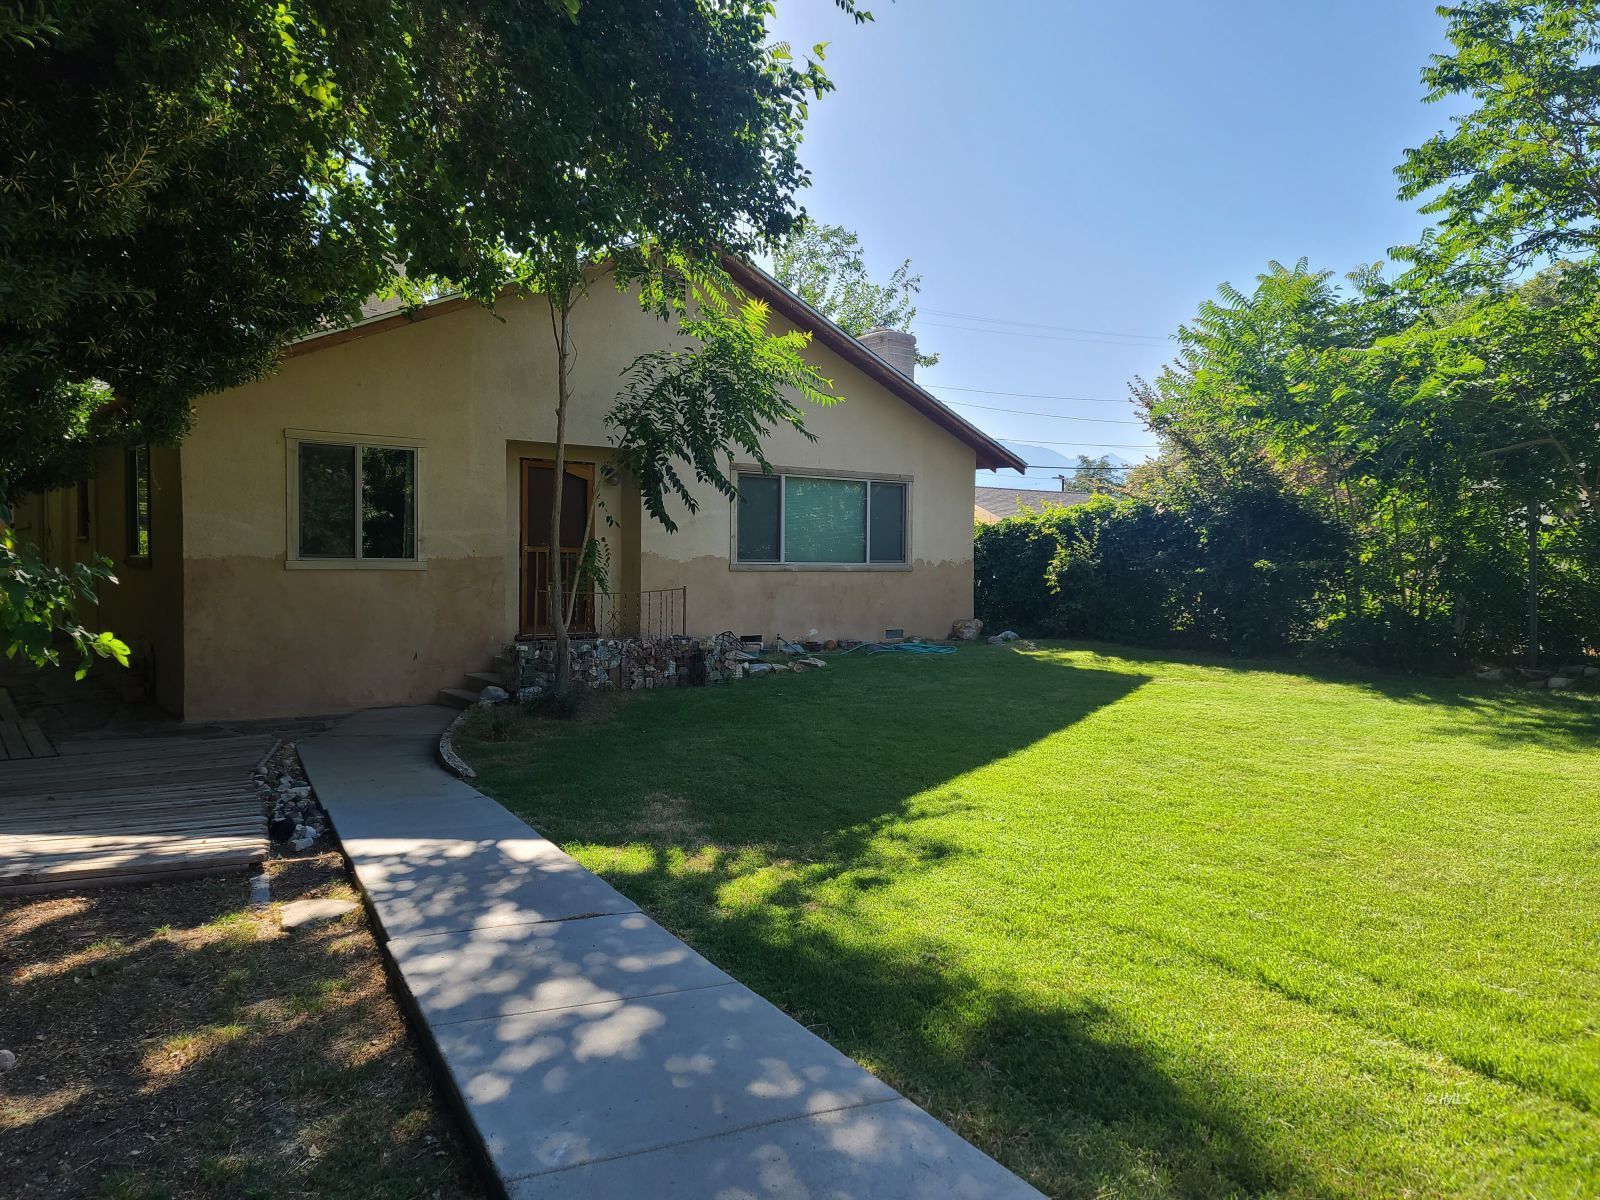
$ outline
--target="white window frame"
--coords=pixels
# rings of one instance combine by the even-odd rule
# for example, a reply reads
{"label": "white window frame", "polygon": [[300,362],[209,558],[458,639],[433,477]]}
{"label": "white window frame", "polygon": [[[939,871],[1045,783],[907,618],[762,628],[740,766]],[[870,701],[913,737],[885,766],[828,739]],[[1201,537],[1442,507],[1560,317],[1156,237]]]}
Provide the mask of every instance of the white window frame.
{"label": "white window frame", "polygon": [[[780,560],[773,562],[748,562],[740,560],[738,552],[738,527],[739,501],[735,499],[730,502],[730,571],[904,572],[912,571],[912,502],[913,476],[878,472],[860,472],[779,466],[773,465],[769,476],[780,479],[778,527]],[[785,507],[786,481],[789,477],[857,481],[867,483],[866,494],[865,528],[867,561],[838,563],[783,561],[786,553]],[[900,485],[904,490],[903,560],[899,562],[871,562],[871,507],[872,483]],[[737,464],[733,466],[735,483],[741,475],[759,475],[763,473],[759,464]]]}
{"label": "white window frame", "polygon": [[[424,445],[413,439],[310,430],[288,429],[285,433],[287,490],[286,570],[425,570],[427,563],[424,547]],[[413,450],[415,458],[414,532],[414,558],[362,558],[359,536],[355,542],[356,558],[301,557],[300,549],[299,447],[303,444],[354,446],[356,457],[356,504],[359,512],[362,450],[366,446]]]}

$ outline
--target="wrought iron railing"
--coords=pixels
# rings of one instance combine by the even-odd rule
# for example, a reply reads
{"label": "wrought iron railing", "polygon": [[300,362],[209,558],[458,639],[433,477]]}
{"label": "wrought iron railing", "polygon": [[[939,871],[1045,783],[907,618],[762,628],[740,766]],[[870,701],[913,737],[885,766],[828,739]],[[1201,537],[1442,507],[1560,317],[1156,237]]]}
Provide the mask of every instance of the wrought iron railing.
{"label": "wrought iron railing", "polygon": [[[564,603],[570,606],[569,635],[577,637],[625,638],[632,637],[655,640],[687,635],[686,587],[626,592],[585,591],[574,600],[570,595],[564,597]],[[547,588],[542,598],[541,611],[548,613],[550,600]]]}

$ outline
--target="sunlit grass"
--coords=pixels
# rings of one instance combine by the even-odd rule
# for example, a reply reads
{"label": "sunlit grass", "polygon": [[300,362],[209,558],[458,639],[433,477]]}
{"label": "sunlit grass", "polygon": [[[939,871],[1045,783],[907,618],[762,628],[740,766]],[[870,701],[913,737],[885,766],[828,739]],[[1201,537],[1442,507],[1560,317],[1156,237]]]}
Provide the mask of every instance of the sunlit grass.
{"label": "sunlit grass", "polygon": [[1600,891],[1593,884],[1600,833],[1600,701],[1433,680],[1322,677],[1293,670],[1081,646],[1028,652],[972,646],[953,658],[836,658],[827,670],[718,688],[604,700],[583,722],[532,725],[517,742],[466,745],[483,785],[717,961],[1054,1195],[1585,1195],[1600,1191]]}

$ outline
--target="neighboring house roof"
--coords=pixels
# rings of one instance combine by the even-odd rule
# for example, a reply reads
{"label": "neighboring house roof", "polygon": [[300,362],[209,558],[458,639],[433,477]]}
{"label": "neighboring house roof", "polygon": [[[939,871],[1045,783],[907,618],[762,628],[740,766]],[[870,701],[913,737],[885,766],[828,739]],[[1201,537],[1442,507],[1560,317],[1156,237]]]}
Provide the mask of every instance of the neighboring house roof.
{"label": "neighboring house roof", "polygon": [[[763,300],[798,328],[807,330],[819,341],[914,409],[975,450],[979,469],[1011,468],[1023,472],[1028,464],[1011,450],[976,427],[856,339],[814,309],[764,271],[731,256],[723,262],[733,280],[747,292]],[[455,296],[442,298],[411,311],[396,311],[396,301],[379,301],[362,306],[362,319],[351,326],[310,335],[291,345],[288,352],[292,357],[452,312],[471,305],[471,301]]]}
{"label": "neighboring house roof", "polygon": [[975,520],[989,523],[1012,517],[1023,511],[1042,511],[1046,506],[1067,507],[1087,502],[1093,493],[1080,491],[1051,491],[1039,489],[1016,489],[976,486],[974,490]]}

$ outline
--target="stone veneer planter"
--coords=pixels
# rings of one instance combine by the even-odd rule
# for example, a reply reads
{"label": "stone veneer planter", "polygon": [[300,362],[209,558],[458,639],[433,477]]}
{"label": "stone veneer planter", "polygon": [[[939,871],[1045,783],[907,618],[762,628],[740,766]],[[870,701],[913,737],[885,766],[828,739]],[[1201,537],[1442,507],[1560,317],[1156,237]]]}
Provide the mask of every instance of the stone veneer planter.
{"label": "stone veneer planter", "polygon": [[[672,637],[664,639],[573,639],[569,645],[574,683],[593,689],[633,690],[664,687],[714,685],[743,677],[750,656],[744,653],[737,640],[726,634],[715,638]],[[507,649],[512,664],[506,686],[513,699],[530,700],[554,684],[555,650],[553,639],[518,643]]]}

